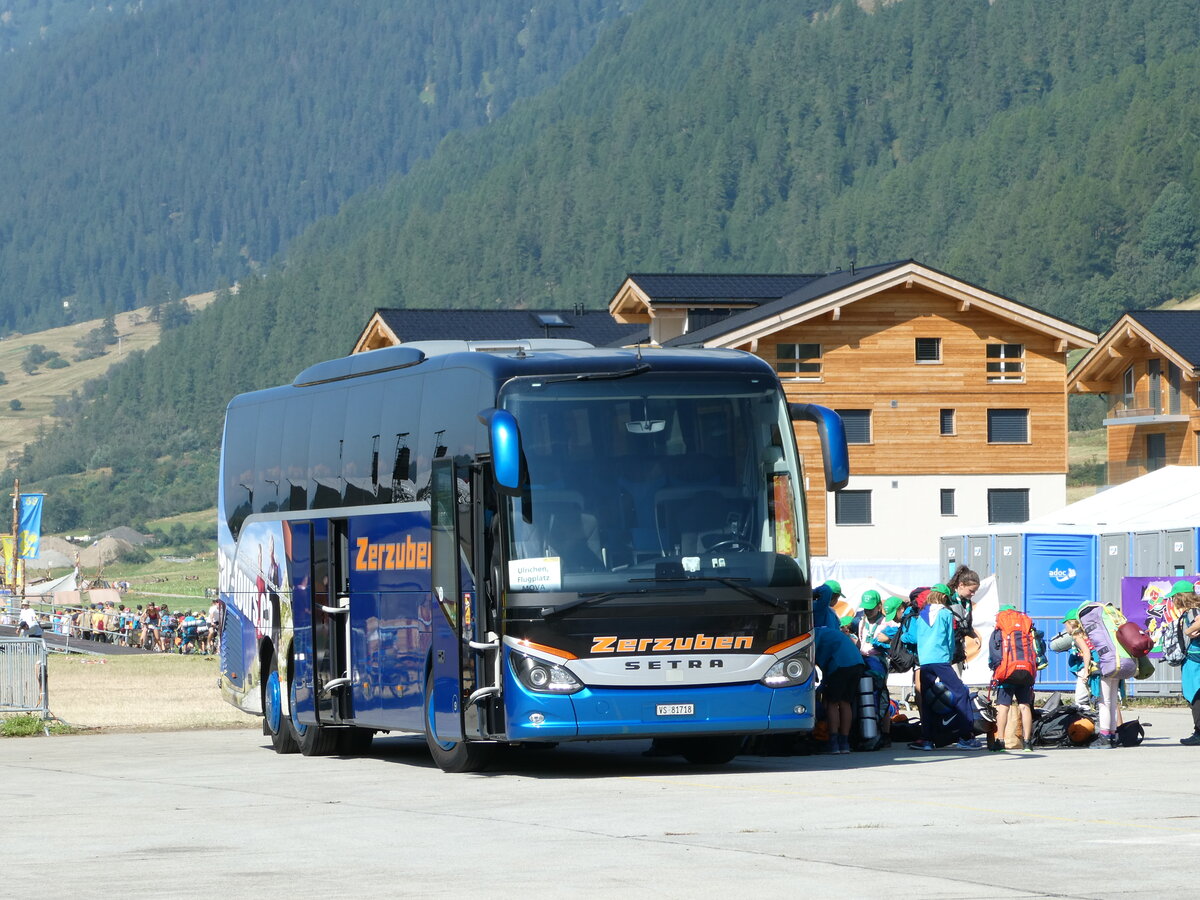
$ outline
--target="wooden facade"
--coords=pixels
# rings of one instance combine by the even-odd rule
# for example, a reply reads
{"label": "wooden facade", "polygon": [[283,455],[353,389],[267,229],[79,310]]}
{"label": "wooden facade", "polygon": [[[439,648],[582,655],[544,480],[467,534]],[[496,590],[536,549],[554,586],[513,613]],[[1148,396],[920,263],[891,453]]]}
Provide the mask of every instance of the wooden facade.
{"label": "wooden facade", "polygon": [[1135,311],[1124,315],[1103,335],[1098,344],[1070,373],[1069,388],[1074,392],[1100,394],[1106,399],[1105,419],[1107,451],[1106,484],[1120,484],[1168,465],[1200,465],[1200,368],[1196,367],[1200,351],[1200,311],[1181,311]]}

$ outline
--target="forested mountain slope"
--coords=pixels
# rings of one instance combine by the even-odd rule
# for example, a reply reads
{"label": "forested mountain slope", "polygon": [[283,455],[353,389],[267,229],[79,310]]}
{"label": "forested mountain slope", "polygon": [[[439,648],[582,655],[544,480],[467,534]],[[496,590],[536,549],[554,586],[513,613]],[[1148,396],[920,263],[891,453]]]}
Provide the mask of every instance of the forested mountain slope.
{"label": "forested mountain slope", "polygon": [[21,52],[60,40],[80,31],[107,25],[112,19],[141,13],[168,0],[121,0],[117,2],[105,3],[94,0],[3,0],[0,4],[0,55]]}
{"label": "forested mountain slope", "polygon": [[348,4],[315,0],[153,0],[139,14],[110,15],[108,21],[0,60],[0,113],[5,129],[0,159],[0,330],[31,330],[63,323],[63,299],[82,320],[232,282],[282,251],[293,236],[355,194],[427,157],[447,133],[469,130],[500,116],[516,99],[543,91],[586,54],[606,25],[640,0],[360,0]]}
{"label": "forested mountain slope", "polygon": [[[62,515],[91,522],[127,497],[130,510],[153,506],[156,472],[169,472],[175,500],[193,490],[196,505],[212,503],[211,467],[225,401],[237,391],[288,380],[307,362],[345,352],[374,306],[602,305],[627,271],[818,271],[908,256],[1097,329],[1121,310],[1195,292],[1199,109],[1191,97],[1200,78],[1200,18],[1189,0],[904,0],[866,12],[855,5],[802,5],[786,0],[649,0],[635,14],[615,25],[561,84],[482,129],[450,138],[408,174],[355,199],[292,244],[286,267],[255,279],[115,374],[71,425],[30,451],[22,476],[40,480],[101,465],[104,491],[74,493]],[[123,434],[98,433],[88,422],[129,422]]]}

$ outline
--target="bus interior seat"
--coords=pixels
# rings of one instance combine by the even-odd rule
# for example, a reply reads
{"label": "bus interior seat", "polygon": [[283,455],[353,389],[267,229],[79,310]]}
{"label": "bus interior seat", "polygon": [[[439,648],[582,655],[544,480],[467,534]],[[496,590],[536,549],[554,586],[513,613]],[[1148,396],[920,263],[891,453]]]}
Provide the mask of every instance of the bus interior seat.
{"label": "bus interior seat", "polygon": [[736,537],[744,539],[749,505],[737,488],[676,488],[662,489],[656,494],[655,503],[659,530],[666,547],[672,550],[678,546],[681,555],[695,555],[703,552],[716,543]]}

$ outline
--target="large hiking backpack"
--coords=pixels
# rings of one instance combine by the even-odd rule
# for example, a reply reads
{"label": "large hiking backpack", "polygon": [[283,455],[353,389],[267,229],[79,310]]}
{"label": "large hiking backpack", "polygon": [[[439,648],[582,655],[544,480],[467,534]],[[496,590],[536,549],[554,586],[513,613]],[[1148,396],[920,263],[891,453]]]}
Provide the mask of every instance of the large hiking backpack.
{"label": "large hiking backpack", "polygon": [[1162,659],[1170,666],[1179,667],[1186,661],[1188,642],[1182,635],[1183,624],[1181,618],[1168,618],[1164,616],[1163,622],[1159,631],[1161,644]]}
{"label": "large hiking backpack", "polygon": [[1014,609],[1001,610],[996,617],[996,629],[1001,633],[1001,658],[994,674],[995,683],[1015,687],[1033,686],[1038,666],[1031,618],[1024,613]]}
{"label": "large hiking backpack", "polygon": [[1136,662],[1115,637],[1117,629],[1126,620],[1113,605],[1091,602],[1080,606],[1078,612],[1079,620],[1097,657],[1101,677],[1123,679],[1132,678],[1136,672]]}

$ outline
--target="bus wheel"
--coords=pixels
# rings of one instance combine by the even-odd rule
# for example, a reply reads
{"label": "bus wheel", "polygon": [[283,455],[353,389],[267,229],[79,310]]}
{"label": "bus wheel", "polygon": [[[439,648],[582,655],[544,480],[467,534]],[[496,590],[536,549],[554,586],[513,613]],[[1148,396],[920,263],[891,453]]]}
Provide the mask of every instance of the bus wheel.
{"label": "bus wheel", "polygon": [[296,715],[296,691],[294,682],[289,686],[292,714],[289,721],[289,726],[295,738],[299,751],[305,756],[319,756],[332,754],[338,750],[338,733],[334,730],[316,725],[308,725],[300,722]]}
{"label": "bus wheel", "polygon": [[295,753],[300,749],[298,745],[288,717],[284,714],[282,706],[282,689],[276,655],[272,652],[269,672],[264,685],[264,732],[270,736],[274,751],[281,754]]}
{"label": "bus wheel", "polygon": [[443,771],[449,773],[459,773],[479,771],[485,767],[492,755],[493,745],[464,742],[451,742],[438,739],[435,732],[432,698],[433,690],[432,676],[426,676],[424,697],[425,727],[426,741],[435,764]]}
{"label": "bus wheel", "polygon": [[356,727],[338,731],[338,752],[342,755],[350,756],[366,754],[370,749],[375,732],[370,729]]}
{"label": "bus wheel", "polygon": [[690,764],[715,765],[728,763],[740,753],[744,743],[744,737],[740,735],[728,736],[697,738],[687,740],[681,750],[683,756]]}

